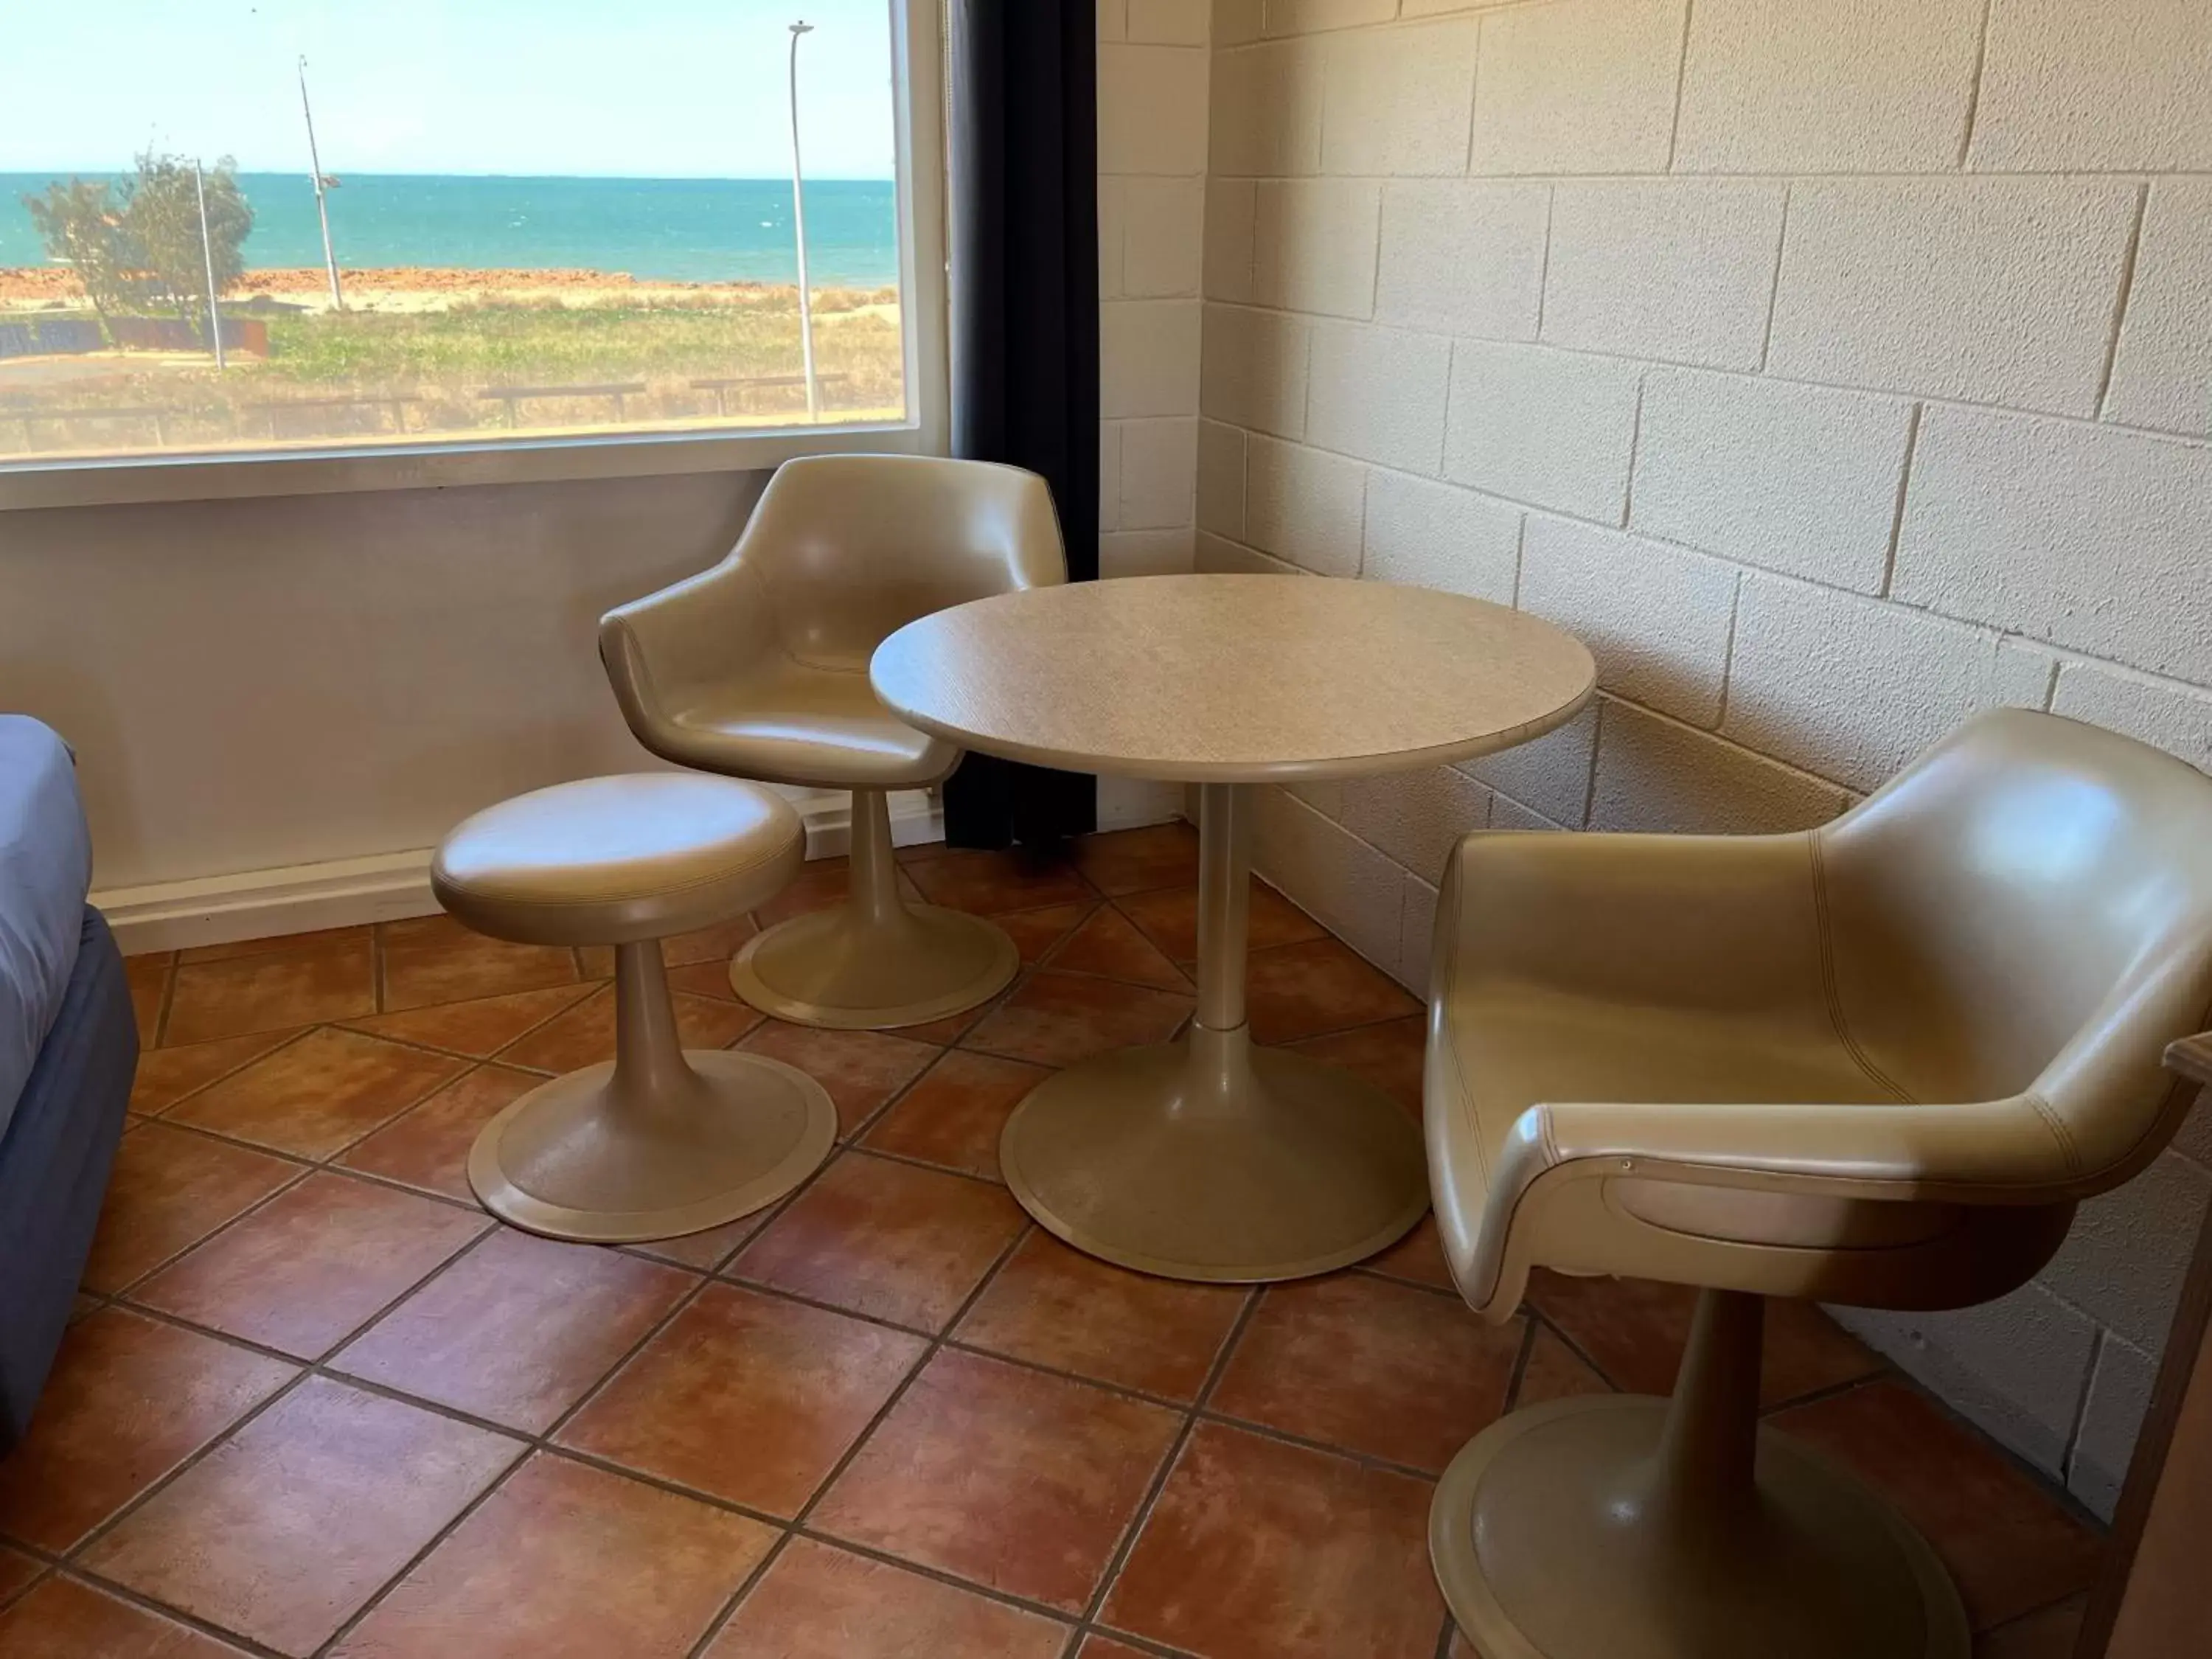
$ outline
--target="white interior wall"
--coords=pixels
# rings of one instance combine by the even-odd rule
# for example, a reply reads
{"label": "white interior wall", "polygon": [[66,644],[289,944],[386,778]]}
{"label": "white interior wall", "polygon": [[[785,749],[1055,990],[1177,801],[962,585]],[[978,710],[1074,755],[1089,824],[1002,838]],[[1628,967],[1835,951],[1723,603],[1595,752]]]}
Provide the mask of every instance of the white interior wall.
{"label": "white interior wall", "polygon": [[[1200,567],[1313,571],[1443,586],[1545,614],[1584,637],[1600,660],[1601,706],[1542,742],[1457,769],[1274,794],[1261,822],[1261,862],[1295,896],[1410,986],[1424,979],[1436,880],[1452,839],[1471,827],[1745,831],[1803,827],[1826,819],[1979,708],[2015,702],[2110,725],[2208,766],[2212,757],[2212,6],[2177,0],[1216,0],[1199,478]],[[1943,1316],[1853,1316],[1853,1324],[2100,1510],[2114,1500],[2208,1192],[2212,1131],[2202,1125],[2129,1188],[2084,1207],[2070,1243],[2039,1281],[1994,1306]]]}

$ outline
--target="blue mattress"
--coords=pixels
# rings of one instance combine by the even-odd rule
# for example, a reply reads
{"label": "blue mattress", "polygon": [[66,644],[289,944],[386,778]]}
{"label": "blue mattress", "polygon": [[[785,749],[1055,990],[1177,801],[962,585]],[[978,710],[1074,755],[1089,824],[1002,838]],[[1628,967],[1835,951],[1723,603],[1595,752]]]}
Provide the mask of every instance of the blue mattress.
{"label": "blue mattress", "polygon": [[76,965],[90,877],[91,849],[70,750],[50,728],[23,715],[0,714],[0,1135],[4,1135],[38,1054],[58,1016]]}
{"label": "blue mattress", "polygon": [[73,973],[0,1144],[0,1454],[23,1434],[59,1345],[88,1250],[121,1132],[137,1059],[137,1029],[121,957],[100,913],[80,902]]}

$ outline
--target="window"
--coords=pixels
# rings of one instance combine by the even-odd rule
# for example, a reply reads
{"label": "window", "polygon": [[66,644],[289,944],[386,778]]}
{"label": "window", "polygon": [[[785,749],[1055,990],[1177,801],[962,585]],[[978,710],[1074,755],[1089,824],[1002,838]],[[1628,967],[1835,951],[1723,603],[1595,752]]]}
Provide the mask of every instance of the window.
{"label": "window", "polygon": [[808,448],[929,446],[943,401],[942,246],[934,0],[122,0],[100,10],[54,6],[11,23],[0,71],[0,506],[763,465]]}

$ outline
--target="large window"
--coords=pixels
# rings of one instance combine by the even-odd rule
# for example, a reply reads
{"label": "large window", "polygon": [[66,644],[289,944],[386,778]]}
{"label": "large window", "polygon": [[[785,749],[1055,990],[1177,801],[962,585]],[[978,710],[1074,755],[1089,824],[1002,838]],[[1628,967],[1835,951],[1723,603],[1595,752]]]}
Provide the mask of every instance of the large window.
{"label": "large window", "polygon": [[287,458],[343,459],[357,483],[363,456],[415,460],[461,455],[498,456],[605,449],[609,440],[910,433],[927,423],[939,340],[933,89],[915,86],[915,53],[937,45],[930,0],[121,0],[102,8],[43,7],[9,21],[0,72],[0,496],[26,497],[26,478]]}

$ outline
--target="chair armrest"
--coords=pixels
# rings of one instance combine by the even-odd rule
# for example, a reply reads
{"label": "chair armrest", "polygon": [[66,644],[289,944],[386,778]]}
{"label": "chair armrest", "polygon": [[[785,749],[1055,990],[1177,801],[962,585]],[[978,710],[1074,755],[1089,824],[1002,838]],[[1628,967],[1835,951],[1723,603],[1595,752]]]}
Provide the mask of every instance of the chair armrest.
{"label": "chair armrest", "polygon": [[608,611],[599,623],[601,659],[629,725],[647,747],[660,751],[653,733],[678,710],[698,701],[702,692],[744,678],[750,666],[771,658],[777,651],[772,599],[764,569],[734,555],[708,571]]}
{"label": "chair armrest", "polygon": [[1814,848],[1809,836],[1728,836],[1478,831],[1463,838],[1448,863],[1439,905],[1431,981],[1439,996],[1492,979],[1571,988],[1579,994],[1668,1006],[1753,1008],[1821,996],[1819,904]]}
{"label": "chair armrest", "polygon": [[2205,1089],[2212,1089],[2212,1032],[2206,1032],[2173,1042],[2166,1050],[2164,1060],[2166,1068],[2177,1075]]}
{"label": "chair armrest", "polygon": [[2033,1206],[2069,1202],[2100,1183],[2081,1182],[2071,1152],[2054,1119],[2033,1095],[1982,1103],[1940,1105],[1849,1105],[1566,1103],[1532,1105],[1516,1121],[1490,1174],[1485,1208],[1461,1288],[1478,1307],[1494,1297],[1517,1234],[1530,1228],[1541,1239],[1548,1214],[1589,1213],[1588,1183],[1620,1179],[1735,1188],[1821,1199]]}

